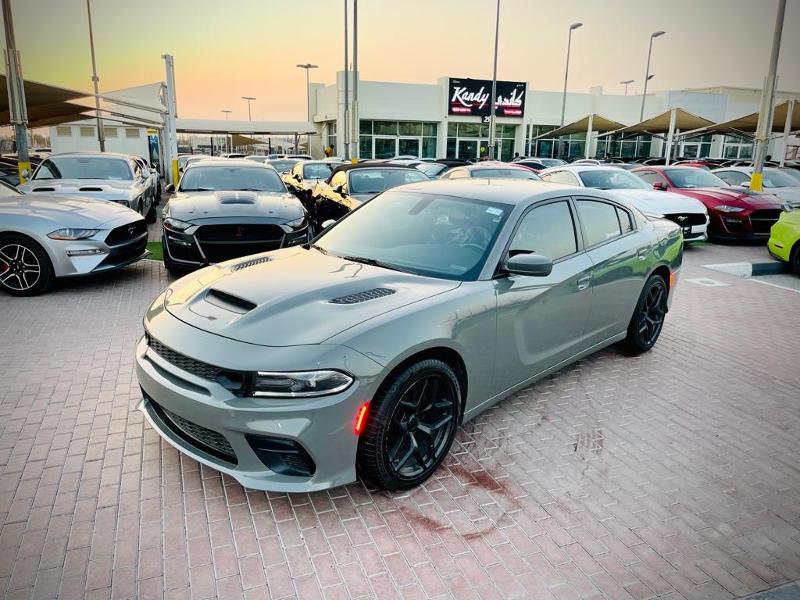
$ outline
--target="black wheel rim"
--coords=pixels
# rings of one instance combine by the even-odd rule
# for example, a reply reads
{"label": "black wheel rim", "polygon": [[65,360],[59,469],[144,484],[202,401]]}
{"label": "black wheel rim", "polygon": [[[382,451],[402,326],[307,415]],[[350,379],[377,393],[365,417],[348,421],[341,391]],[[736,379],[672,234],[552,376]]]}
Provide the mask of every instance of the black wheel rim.
{"label": "black wheel rim", "polygon": [[654,285],[648,291],[642,311],[639,324],[639,331],[642,341],[649,346],[655,343],[663,326],[664,319],[666,312],[666,294],[663,285]]}
{"label": "black wheel rim", "polygon": [[37,283],[41,275],[41,266],[34,252],[25,246],[18,244],[8,244],[0,248],[0,282],[9,289],[17,291],[26,291],[32,289]]}
{"label": "black wheel rim", "polygon": [[387,456],[390,470],[400,479],[414,479],[427,472],[438,463],[445,451],[456,423],[457,403],[457,395],[452,383],[444,375],[432,374],[417,380],[405,390],[392,415],[389,425],[387,438]]}

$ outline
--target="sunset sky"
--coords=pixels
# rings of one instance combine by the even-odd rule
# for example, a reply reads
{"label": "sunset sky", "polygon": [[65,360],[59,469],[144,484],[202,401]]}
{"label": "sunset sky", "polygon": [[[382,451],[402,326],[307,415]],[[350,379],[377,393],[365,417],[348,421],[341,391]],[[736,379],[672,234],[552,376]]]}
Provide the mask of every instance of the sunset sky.
{"label": "sunset sky", "polygon": [[[242,95],[255,96],[253,119],[296,120],[305,118],[305,74],[294,65],[309,61],[321,67],[312,72],[312,81],[331,83],[343,64],[343,0],[92,0],[96,50],[101,92],[163,80],[163,52],[175,55],[179,116],[222,118],[221,109],[232,109],[231,119],[247,119],[247,107]],[[630,92],[640,91],[650,32],[661,29],[668,33],[655,41],[651,71],[656,75],[650,90],[721,85],[760,87],[766,72],[778,0],[502,0],[498,78],[528,81],[533,89],[561,90],[568,26],[578,20],[585,26],[574,32],[569,90],[582,91],[601,84],[607,94],[622,92],[621,80],[635,79]],[[441,76],[491,78],[495,0],[360,0],[359,5],[359,58],[361,79],[429,83]],[[17,42],[22,54],[23,74],[29,79],[90,91],[91,71],[85,0],[12,0]],[[800,92],[800,0],[788,0],[779,73],[779,89]]]}

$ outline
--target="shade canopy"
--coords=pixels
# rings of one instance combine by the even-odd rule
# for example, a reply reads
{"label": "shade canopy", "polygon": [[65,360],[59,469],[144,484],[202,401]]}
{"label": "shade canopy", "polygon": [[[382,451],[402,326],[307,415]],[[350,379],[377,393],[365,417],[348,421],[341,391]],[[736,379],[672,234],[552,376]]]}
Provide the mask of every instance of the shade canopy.
{"label": "shade canopy", "polygon": [[231,145],[235,147],[248,146],[263,144],[265,144],[265,142],[246,136],[239,134],[233,134],[231,137]]}
{"label": "shade canopy", "polygon": [[[714,134],[723,134],[736,135],[742,133],[755,134],[758,125],[759,111],[727,121],[704,127],[695,133]],[[787,100],[775,106],[771,131],[774,133],[783,133],[785,128],[789,110],[790,103],[794,102],[791,119],[790,128],[790,132],[800,131],[800,104],[793,100]]]}
{"label": "shade canopy", "polygon": [[[620,134],[632,135],[643,134],[666,134],[670,132],[671,115],[673,108],[660,114],[636,124],[611,131],[603,135]],[[711,121],[680,108],[676,108],[674,128],[681,131],[694,130],[715,124]]]}
{"label": "shade canopy", "polygon": [[176,118],[176,128],[179,133],[202,134],[247,134],[272,135],[317,134],[316,130],[312,123],[303,121],[298,122],[288,121],[284,122],[274,121],[247,121]]}
{"label": "shade canopy", "polygon": [[591,114],[581,119],[540,135],[533,139],[558,137],[578,133],[586,133],[589,128],[591,120],[591,130],[597,132],[605,132],[619,129],[625,127],[622,123],[610,119],[598,114]]}
{"label": "shade canopy", "polygon": [[[91,105],[86,101],[76,103],[76,100],[89,97],[91,95],[84,92],[40,83],[35,81],[25,80],[24,87],[29,125],[32,128],[72,121],[83,117],[83,113],[91,109]],[[6,94],[0,93],[0,126],[10,125],[10,114],[8,98]],[[0,73],[0,85],[4,90],[7,86],[6,76]]]}

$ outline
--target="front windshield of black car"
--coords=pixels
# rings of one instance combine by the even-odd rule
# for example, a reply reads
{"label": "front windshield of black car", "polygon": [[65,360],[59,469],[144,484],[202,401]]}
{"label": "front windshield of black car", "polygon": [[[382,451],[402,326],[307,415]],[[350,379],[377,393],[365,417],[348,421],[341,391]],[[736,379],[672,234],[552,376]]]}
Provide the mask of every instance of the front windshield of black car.
{"label": "front windshield of black car", "polygon": [[693,168],[685,168],[681,169],[668,169],[663,171],[672,183],[673,187],[687,189],[705,187],[719,188],[720,187],[728,187],[727,183],[716,175],[705,170]]}
{"label": "front windshield of black car", "polygon": [[180,191],[186,192],[197,191],[246,191],[285,192],[285,187],[277,172],[273,169],[268,168],[239,166],[223,166],[197,166],[187,169],[180,183]]}
{"label": "front windshield of black car", "polygon": [[513,206],[479,200],[397,190],[387,192],[357,209],[318,238],[314,247],[328,254],[376,261],[388,267],[417,274],[455,280],[476,280],[491,249]]}
{"label": "front windshield of black car", "polygon": [[111,180],[123,180],[128,181],[134,179],[129,163],[125,160],[121,159],[91,156],[79,157],[52,157],[43,161],[32,179],[38,180],[61,179],[88,179]]}
{"label": "front windshield of black car", "polygon": [[578,175],[585,186],[590,188],[603,189],[651,189],[653,188],[637,176],[622,169],[612,167],[605,169],[579,171]]}
{"label": "front windshield of black car", "polygon": [[484,168],[480,169],[475,169],[471,172],[473,177],[482,178],[506,178],[519,179],[540,180],[540,178],[534,173],[525,169],[515,168],[517,169],[503,168]]}
{"label": "front windshield of black car", "polygon": [[349,172],[349,192],[352,194],[376,194],[388,189],[404,184],[427,180],[428,178],[425,174],[415,169],[363,169],[353,170]]}

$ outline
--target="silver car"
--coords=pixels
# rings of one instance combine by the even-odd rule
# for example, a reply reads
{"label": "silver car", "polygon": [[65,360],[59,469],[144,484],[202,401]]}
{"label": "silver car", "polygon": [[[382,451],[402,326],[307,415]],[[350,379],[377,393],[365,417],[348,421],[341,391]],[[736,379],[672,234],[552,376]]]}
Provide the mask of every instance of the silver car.
{"label": "silver car", "polygon": [[149,223],[155,222],[157,216],[151,188],[151,173],[144,171],[134,159],[128,155],[112,153],[66,153],[54,154],[41,162],[34,172],[30,181],[18,187],[25,194],[47,194],[53,196],[85,197],[110,201],[132,209],[143,215]]}
{"label": "silver car", "polygon": [[647,351],[657,342],[673,295],[682,258],[682,235],[675,223],[650,219],[608,192],[519,180],[466,179],[409,184],[384,192],[327,229],[309,245],[266,253],[209,267],[177,281],[154,300],[144,317],[145,333],[134,352],[143,398],[139,408],[162,437],[186,454],[229,475],[251,489],[305,492],[346,484],[360,476],[390,490],[414,487],[429,477],[447,454],[457,427],[515,391],[603,347],[620,341],[632,354]]}
{"label": "silver car", "polygon": [[[763,170],[763,191],[773,195],[785,202],[788,208],[793,209],[800,208],[800,181],[780,168],[766,167]],[[753,171],[753,167],[725,167],[710,171],[730,185],[748,189]]]}
{"label": "silver car", "polygon": [[78,276],[121,268],[147,256],[147,227],[143,218],[137,213],[116,203],[77,197],[73,198],[39,194],[25,195],[5,184],[0,184],[0,289],[12,295],[29,296],[45,292],[52,286],[56,278]]}

